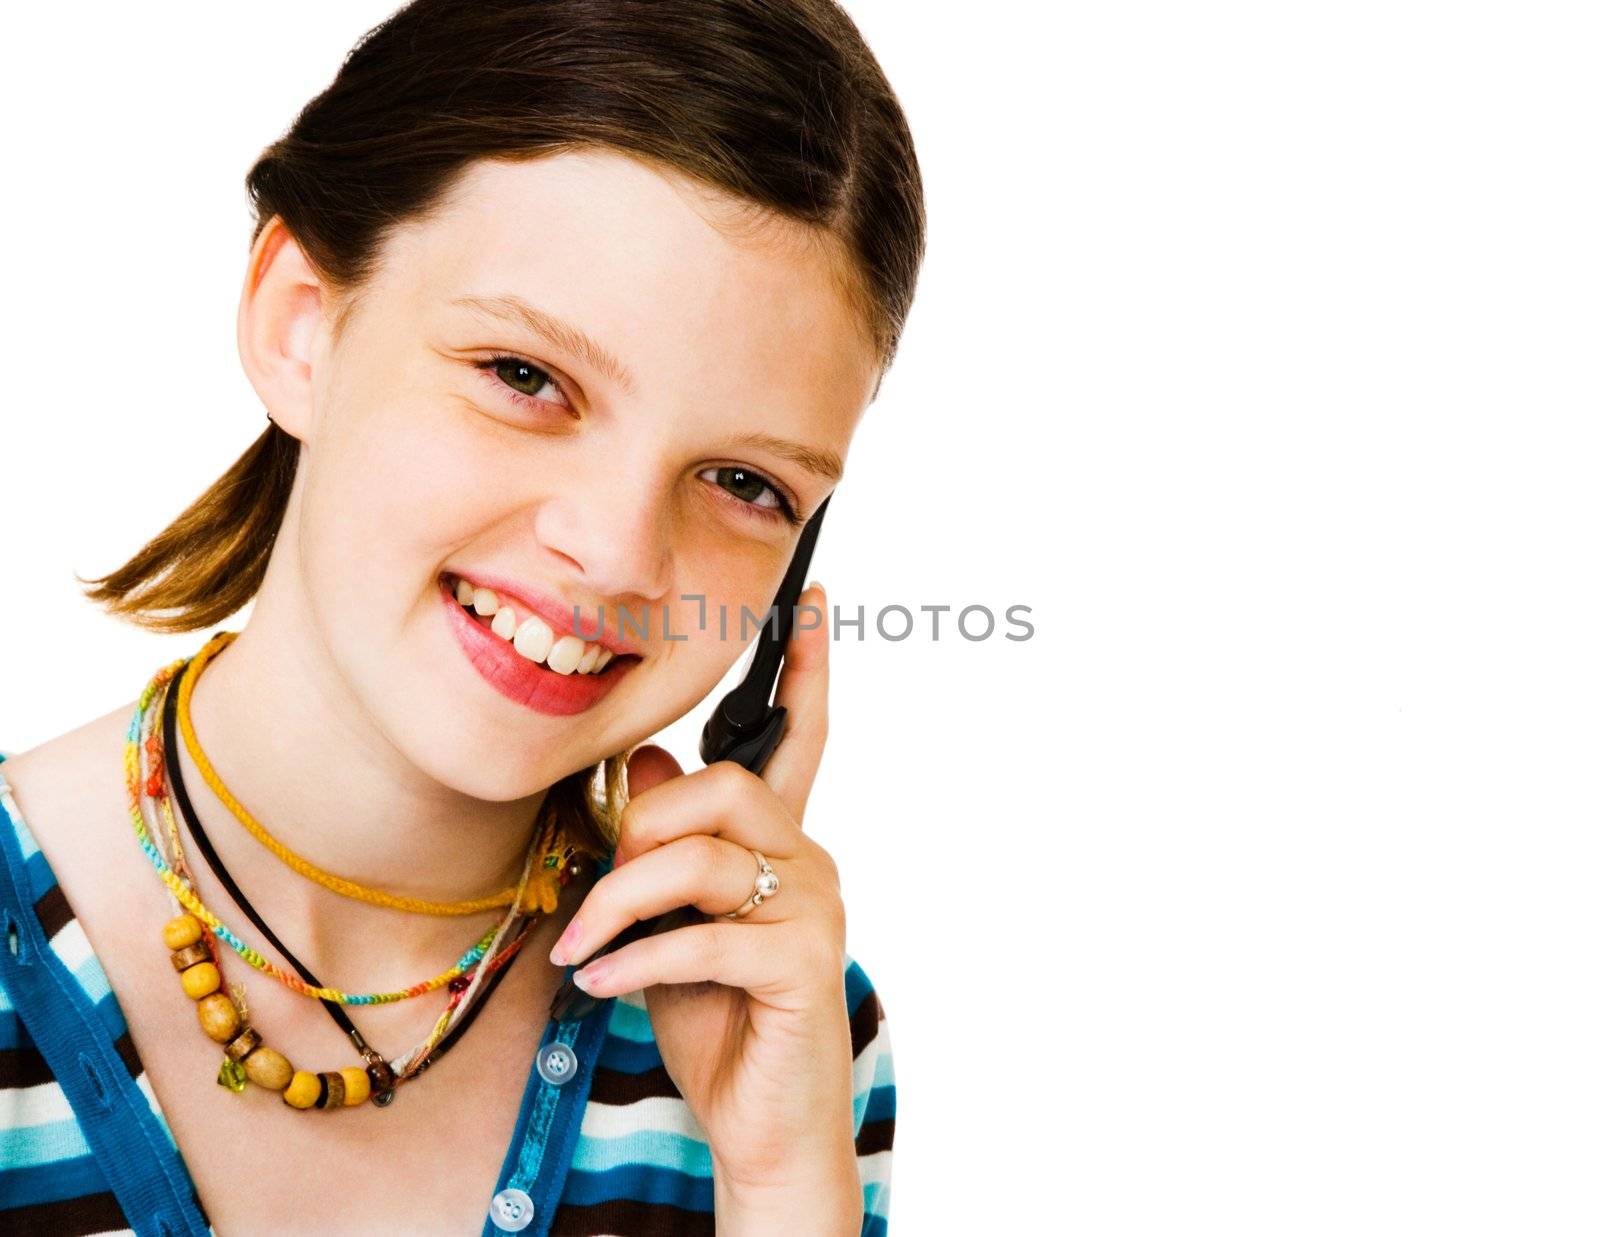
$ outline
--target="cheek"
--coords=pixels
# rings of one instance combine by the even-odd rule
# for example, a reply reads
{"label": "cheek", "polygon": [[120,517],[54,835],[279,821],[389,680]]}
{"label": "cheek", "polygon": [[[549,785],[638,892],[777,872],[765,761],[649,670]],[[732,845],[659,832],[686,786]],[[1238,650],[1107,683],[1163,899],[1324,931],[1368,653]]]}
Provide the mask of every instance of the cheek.
{"label": "cheek", "polygon": [[731,546],[727,539],[714,538],[695,555],[687,556],[680,586],[669,600],[669,623],[676,642],[670,644],[674,655],[708,690],[750,647],[761,627],[788,562],[769,546]]}
{"label": "cheek", "polygon": [[404,418],[351,417],[336,435],[323,435],[301,459],[307,473],[297,556],[308,601],[333,644],[342,645],[352,638],[373,651],[391,649],[401,630],[432,598],[433,573],[467,500],[443,479],[452,474],[429,449],[426,433],[406,432]]}
{"label": "cheek", "polygon": [[493,459],[446,411],[394,401],[379,410],[366,410],[347,418],[333,441],[317,444],[318,528],[334,543],[339,560],[362,565],[358,573],[369,576],[380,566],[396,587],[428,582],[439,560],[495,520],[495,499],[490,486],[482,484]]}

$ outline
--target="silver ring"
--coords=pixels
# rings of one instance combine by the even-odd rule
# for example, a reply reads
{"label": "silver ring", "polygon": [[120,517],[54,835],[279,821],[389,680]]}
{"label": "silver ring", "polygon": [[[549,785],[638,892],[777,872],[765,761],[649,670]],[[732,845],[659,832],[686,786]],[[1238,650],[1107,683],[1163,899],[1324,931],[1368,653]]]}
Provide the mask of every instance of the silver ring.
{"label": "silver ring", "polygon": [[776,895],[780,887],[779,879],[765,856],[751,847],[751,852],[758,864],[758,870],[752,894],[740,907],[733,911],[723,913],[723,917],[734,919],[742,918],[747,915],[756,907]]}

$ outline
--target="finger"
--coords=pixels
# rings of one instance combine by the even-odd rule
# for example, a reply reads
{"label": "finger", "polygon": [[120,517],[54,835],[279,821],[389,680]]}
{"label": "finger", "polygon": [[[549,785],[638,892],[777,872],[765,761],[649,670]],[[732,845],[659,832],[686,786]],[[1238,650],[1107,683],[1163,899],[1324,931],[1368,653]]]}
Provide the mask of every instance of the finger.
{"label": "finger", "polygon": [[699,770],[657,784],[629,800],[620,816],[618,845],[612,861],[615,868],[677,838],[697,834],[710,834],[775,855],[793,855],[803,840],[787,808],[763,779],[731,761],[718,761]]}
{"label": "finger", "polygon": [[685,926],[636,941],[598,959],[574,974],[575,981],[584,991],[601,998],[661,984],[683,984],[709,981],[745,990],[755,997],[771,1000],[817,987],[818,981],[832,978],[825,950],[810,944],[807,935],[796,931],[792,925],[754,925],[719,921]]}
{"label": "finger", "polygon": [[801,593],[774,702],[787,710],[783,735],[761,775],[788,808],[797,823],[802,823],[805,809],[821,760],[828,727],[829,632],[825,591],[814,582]]}
{"label": "finger", "polygon": [[[643,854],[622,869],[613,869],[591,887],[551,952],[550,960],[557,965],[581,962],[634,923],[689,905],[707,914],[721,915],[739,908],[753,894],[761,869],[752,852],[743,846],[710,835],[692,835]],[[793,861],[768,857],[780,889],[744,917],[750,921],[769,922],[793,917],[806,901],[799,893],[800,865]]]}

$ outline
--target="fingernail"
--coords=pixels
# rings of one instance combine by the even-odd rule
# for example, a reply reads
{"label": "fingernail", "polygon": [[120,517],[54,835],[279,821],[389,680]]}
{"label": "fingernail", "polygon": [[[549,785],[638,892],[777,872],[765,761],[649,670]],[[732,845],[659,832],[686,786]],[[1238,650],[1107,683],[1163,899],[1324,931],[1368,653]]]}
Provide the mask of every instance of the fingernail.
{"label": "fingernail", "polygon": [[587,993],[594,995],[594,989],[596,985],[604,981],[609,970],[609,964],[602,958],[575,972],[573,978],[575,983]]}
{"label": "fingernail", "polygon": [[574,952],[582,933],[580,920],[574,916],[550,952],[550,961],[556,965],[564,965]]}

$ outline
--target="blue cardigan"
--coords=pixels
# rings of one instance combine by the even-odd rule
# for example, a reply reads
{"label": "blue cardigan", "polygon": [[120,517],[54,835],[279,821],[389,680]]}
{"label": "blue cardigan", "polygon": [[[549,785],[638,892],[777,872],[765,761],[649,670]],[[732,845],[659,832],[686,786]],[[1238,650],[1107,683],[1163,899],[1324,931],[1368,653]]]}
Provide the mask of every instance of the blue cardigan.
{"label": "blue cardigan", "polygon": [[[19,810],[0,769],[0,1123],[0,1230],[59,1234],[124,1232],[179,1237],[211,1233],[210,1222],[157,1100],[105,971]],[[556,1083],[531,1069],[493,1196],[485,1199],[484,1234],[713,1234],[711,1157],[704,1133],[663,1067],[641,992],[605,1000],[583,1020],[545,1025],[535,1063],[554,1040],[569,1045],[577,1065]],[[856,1150],[865,1200],[864,1237],[885,1235],[896,1096],[888,1034],[876,993],[859,965],[846,957],[846,992],[854,1056]]]}

